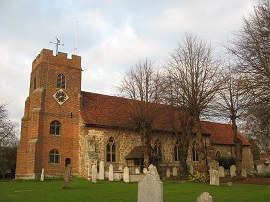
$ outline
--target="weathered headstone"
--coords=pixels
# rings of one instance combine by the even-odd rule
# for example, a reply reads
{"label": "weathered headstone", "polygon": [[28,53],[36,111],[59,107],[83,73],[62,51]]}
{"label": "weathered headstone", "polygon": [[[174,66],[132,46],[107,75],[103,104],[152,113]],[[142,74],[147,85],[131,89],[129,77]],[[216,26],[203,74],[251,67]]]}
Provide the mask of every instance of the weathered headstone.
{"label": "weathered headstone", "polygon": [[209,169],[210,179],[210,185],[215,185],[219,186],[219,172],[217,170],[211,169],[210,171]]}
{"label": "weathered headstone", "polygon": [[129,168],[127,167],[125,167],[123,171],[123,180],[124,182],[129,183]]}
{"label": "weathered headstone", "polygon": [[160,179],[160,177],[156,168],[156,166],[155,166],[151,164],[150,164],[148,168],[149,172],[149,173],[153,174],[156,178]]}
{"label": "weathered headstone", "polygon": [[230,168],[230,176],[232,177],[236,176],[236,166],[235,165],[231,165]]}
{"label": "weathered headstone", "polygon": [[224,171],[224,175],[227,176],[231,175],[230,174],[230,170],[229,169],[225,169]]}
{"label": "weathered headstone", "polygon": [[145,175],[148,171],[147,168],[143,168],[143,172]]}
{"label": "weathered headstone", "polygon": [[219,177],[225,177],[224,168],[223,166],[219,166],[218,169]]}
{"label": "weathered headstone", "polygon": [[94,165],[92,165],[92,170],[91,168],[92,174],[92,183],[96,183],[97,179],[97,167],[94,163]]}
{"label": "weathered headstone", "polygon": [[172,175],[175,176],[177,176],[177,167],[173,167],[172,171],[173,171]]}
{"label": "weathered headstone", "polygon": [[198,197],[197,198],[197,202],[213,202],[213,200],[211,196],[208,192],[204,192]]}
{"label": "weathered headstone", "polygon": [[109,181],[113,181],[113,166],[111,163],[109,166]]}
{"label": "weathered headstone", "polygon": [[138,167],[136,167],[135,170],[135,174],[140,174],[140,171]]}
{"label": "weathered headstone", "polygon": [[44,168],[42,168],[42,173],[41,174],[40,181],[44,181]]}
{"label": "weathered headstone", "polygon": [[189,173],[192,174],[193,174],[194,171],[193,166],[190,165],[189,168]]}
{"label": "weathered headstone", "polygon": [[139,181],[138,186],[138,202],[163,202],[163,183],[152,174],[151,173],[147,173],[141,181]]}
{"label": "weathered headstone", "polygon": [[247,177],[247,173],[245,169],[242,169],[241,172],[241,176],[245,178]]}
{"label": "weathered headstone", "polygon": [[121,181],[123,178],[123,172],[121,171],[114,171],[113,174],[113,181]]}
{"label": "weathered headstone", "polygon": [[64,178],[64,187],[62,188],[67,189],[69,188],[69,184],[71,176],[71,166],[72,165],[68,164],[65,169]]}
{"label": "weathered headstone", "polygon": [[104,180],[104,161],[100,161],[99,164],[99,180]]}
{"label": "weathered headstone", "polygon": [[166,171],[166,178],[170,178],[170,168],[167,168]]}
{"label": "weathered headstone", "polygon": [[119,171],[123,171],[123,166],[121,164],[118,169]]}
{"label": "weathered headstone", "polygon": [[259,164],[261,165],[257,165],[257,170],[258,174],[265,175],[265,165],[263,164]]}

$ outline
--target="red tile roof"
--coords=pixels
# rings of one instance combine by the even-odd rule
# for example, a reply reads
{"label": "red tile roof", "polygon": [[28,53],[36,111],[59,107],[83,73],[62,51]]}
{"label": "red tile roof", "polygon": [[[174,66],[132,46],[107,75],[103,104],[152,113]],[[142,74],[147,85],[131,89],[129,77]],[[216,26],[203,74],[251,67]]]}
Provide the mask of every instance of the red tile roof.
{"label": "red tile roof", "polygon": [[[232,127],[232,125],[230,124],[219,123],[213,122],[202,121],[201,123],[203,131],[206,133],[211,134],[210,139],[211,143],[215,144],[226,145],[234,145],[234,137]],[[239,136],[242,141],[242,144],[245,145],[250,145],[250,144],[246,138],[238,131],[238,138]]]}
{"label": "red tile roof", "polygon": [[[81,91],[82,96],[81,115],[86,125],[92,126],[103,127],[109,127],[134,128],[133,120],[130,115],[127,111],[127,105],[136,101],[124,98],[119,97],[100,94]],[[215,144],[228,145],[233,145],[233,134],[232,129],[230,124],[226,124],[210,122],[202,121],[201,123],[202,125],[203,133],[212,135],[210,137],[211,143]],[[172,129],[168,113],[166,113],[170,110],[165,110],[162,114],[158,119],[154,121],[153,126],[154,130],[167,131],[172,131]],[[249,143],[239,132],[238,136],[239,135],[244,145],[249,145]],[[164,106],[168,109],[166,105],[159,105],[164,107]]]}

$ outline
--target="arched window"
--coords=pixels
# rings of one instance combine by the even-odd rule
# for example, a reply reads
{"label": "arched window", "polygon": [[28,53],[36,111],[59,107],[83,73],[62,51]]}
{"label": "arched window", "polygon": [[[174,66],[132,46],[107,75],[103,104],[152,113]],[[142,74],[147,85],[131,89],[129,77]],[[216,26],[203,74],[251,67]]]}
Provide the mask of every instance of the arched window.
{"label": "arched window", "polygon": [[37,88],[37,84],[36,77],[34,77],[33,84],[33,90],[35,90]]}
{"label": "arched window", "polygon": [[156,142],[155,140],[154,151],[157,155],[159,162],[163,161],[162,160],[162,159],[161,144],[159,140],[157,138]]}
{"label": "arched window", "polygon": [[55,164],[60,163],[60,154],[58,150],[54,149],[52,150],[51,150],[49,154],[50,160],[50,161],[48,162],[53,163]]}
{"label": "arched window", "polygon": [[109,162],[116,162],[116,146],[114,140],[114,138],[112,137],[110,137],[107,143],[106,150],[106,161]]}
{"label": "arched window", "polygon": [[66,87],[66,78],[64,74],[58,74],[57,77],[57,88],[60,88],[65,89]]}
{"label": "arched window", "polygon": [[52,123],[51,121],[50,128],[50,134],[53,135],[61,135],[61,123],[58,121],[53,121]]}
{"label": "arched window", "polygon": [[193,161],[197,161],[200,159],[198,157],[197,146],[196,142],[194,142],[192,148],[192,159]]}
{"label": "arched window", "polygon": [[177,141],[174,147],[174,161],[180,161],[180,146],[178,141]]}

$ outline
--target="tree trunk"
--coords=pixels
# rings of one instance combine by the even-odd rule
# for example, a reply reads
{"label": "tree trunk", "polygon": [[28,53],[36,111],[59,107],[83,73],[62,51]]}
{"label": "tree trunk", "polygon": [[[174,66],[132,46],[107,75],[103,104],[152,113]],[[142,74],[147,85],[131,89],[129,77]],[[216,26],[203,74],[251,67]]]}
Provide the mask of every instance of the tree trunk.
{"label": "tree trunk", "polygon": [[196,144],[197,142],[198,146],[197,150],[199,158],[199,162],[201,166],[202,170],[199,171],[203,172],[207,172],[208,168],[208,166],[206,162],[206,153],[204,144],[202,136],[201,126],[200,125],[200,121],[196,120],[194,124],[194,130],[196,134],[196,141],[197,139]]}
{"label": "tree trunk", "polygon": [[147,129],[143,128],[141,129],[142,141],[143,148],[144,160],[144,168],[148,168],[149,164],[150,156],[150,150],[151,144],[149,138],[149,133]]}
{"label": "tree trunk", "polygon": [[236,171],[236,175],[239,176],[241,175],[242,163],[242,142],[240,138],[239,138],[237,134],[237,130],[236,119],[234,118],[232,118],[232,128],[234,136],[235,150],[235,155]]}

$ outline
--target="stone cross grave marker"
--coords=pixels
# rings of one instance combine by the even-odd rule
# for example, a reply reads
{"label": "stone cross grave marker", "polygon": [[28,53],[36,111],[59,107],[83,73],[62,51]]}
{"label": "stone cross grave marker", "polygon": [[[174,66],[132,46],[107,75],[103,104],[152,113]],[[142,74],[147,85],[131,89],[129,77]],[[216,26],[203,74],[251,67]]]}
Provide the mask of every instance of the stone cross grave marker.
{"label": "stone cross grave marker", "polygon": [[147,173],[141,181],[139,181],[138,186],[138,202],[163,202],[163,183],[152,174],[151,173]]}

